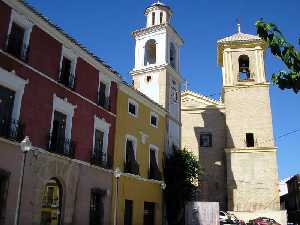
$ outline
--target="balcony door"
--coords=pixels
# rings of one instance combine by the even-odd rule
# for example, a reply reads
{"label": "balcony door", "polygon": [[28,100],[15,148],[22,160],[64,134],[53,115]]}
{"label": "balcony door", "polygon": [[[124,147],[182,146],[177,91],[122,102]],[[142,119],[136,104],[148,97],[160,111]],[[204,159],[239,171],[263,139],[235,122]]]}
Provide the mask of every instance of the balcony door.
{"label": "balcony door", "polygon": [[106,89],[107,87],[105,83],[101,82],[100,81],[99,96],[99,105],[103,107],[107,106],[106,105]]}
{"label": "balcony door", "polygon": [[0,134],[1,136],[6,135],[10,134],[9,133],[11,124],[13,108],[15,95],[15,92],[0,85]]}
{"label": "balcony door", "polygon": [[55,111],[54,114],[53,125],[51,137],[51,150],[56,152],[59,153],[64,153],[65,141],[66,141],[65,138],[66,122],[67,116],[61,112]]}
{"label": "balcony door", "polygon": [[63,57],[61,69],[61,75],[60,79],[63,84],[67,86],[72,85],[70,84],[71,68],[72,64],[71,60],[67,59],[69,58]]}
{"label": "balcony door", "polygon": [[102,162],[104,161],[105,157],[103,150],[103,146],[104,142],[103,143],[104,137],[104,133],[101,131],[96,129],[95,132],[95,139],[94,156],[97,161]]}
{"label": "balcony door", "polygon": [[25,32],[24,28],[15,23],[12,23],[11,32],[9,37],[8,44],[7,48],[8,52],[17,57],[20,58],[22,55],[23,44]]}

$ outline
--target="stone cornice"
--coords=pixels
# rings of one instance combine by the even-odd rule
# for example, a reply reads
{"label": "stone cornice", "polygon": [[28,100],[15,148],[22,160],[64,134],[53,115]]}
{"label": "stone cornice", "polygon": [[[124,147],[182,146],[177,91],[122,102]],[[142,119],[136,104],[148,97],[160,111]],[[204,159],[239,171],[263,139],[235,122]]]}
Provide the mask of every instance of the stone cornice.
{"label": "stone cornice", "polygon": [[162,23],[164,24],[155,25],[150,27],[138,29],[138,30],[132,32],[132,36],[135,38],[149,34],[160,31],[165,31],[166,33],[168,29],[175,33],[178,39],[179,43],[179,45],[182,45],[184,43],[183,39],[173,27],[168,23]]}
{"label": "stone cornice", "polygon": [[252,148],[225,148],[225,152],[228,154],[233,153],[257,153],[268,152],[272,152],[276,153],[277,151],[277,147],[254,147]]}

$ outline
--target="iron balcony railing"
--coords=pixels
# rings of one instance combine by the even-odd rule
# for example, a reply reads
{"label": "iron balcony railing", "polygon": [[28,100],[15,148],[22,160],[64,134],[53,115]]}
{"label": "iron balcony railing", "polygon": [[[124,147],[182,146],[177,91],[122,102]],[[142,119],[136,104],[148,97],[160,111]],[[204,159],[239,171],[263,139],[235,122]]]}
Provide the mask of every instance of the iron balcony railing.
{"label": "iron balcony railing", "polygon": [[28,60],[29,46],[25,45],[22,40],[22,42],[21,42],[14,38],[10,35],[9,34],[6,38],[5,47],[4,45],[4,50],[10,54],[23,61],[27,62]]}
{"label": "iron balcony railing", "polygon": [[50,134],[48,139],[49,141],[48,147],[48,151],[51,152],[65,156],[66,156],[70,158],[74,158],[75,156],[75,144],[73,140],[67,139],[64,137],[59,137],[55,135]]}
{"label": "iron balcony railing", "polygon": [[111,110],[111,104],[110,97],[108,97],[103,94],[99,92],[98,91],[97,98],[97,104],[102,107],[108,110]]}
{"label": "iron balcony railing", "polygon": [[6,119],[2,119],[0,122],[0,136],[9,140],[20,142],[24,139],[25,135],[24,134],[25,128],[25,124],[23,123],[19,120]]}
{"label": "iron balcony railing", "polygon": [[59,82],[65,86],[71,89],[74,89],[75,87],[75,78],[74,74],[73,74],[70,72],[66,72],[60,71],[59,74],[60,74],[59,77]]}
{"label": "iron balcony railing", "polygon": [[149,179],[157,180],[161,181],[162,179],[162,174],[158,168],[150,168],[149,171]]}
{"label": "iron balcony railing", "polygon": [[91,161],[90,159],[91,164],[99,166],[105,168],[107,168],[108,164],[107,163],[106,153],[103,152],[103,151],[96,148],[95,148],[91,155]]}
{"label": "iron balcony railing", "polygon": [[127,173],[138,175],[139,175],[139,165],[136,160],[129,160],[131,161],[126,161],[124,164],[124,172]]}

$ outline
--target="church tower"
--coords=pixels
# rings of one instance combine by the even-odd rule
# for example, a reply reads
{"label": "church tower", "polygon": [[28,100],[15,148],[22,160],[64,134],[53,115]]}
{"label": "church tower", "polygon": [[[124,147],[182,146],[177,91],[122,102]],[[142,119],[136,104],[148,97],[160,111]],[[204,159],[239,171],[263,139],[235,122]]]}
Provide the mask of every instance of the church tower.
{"label": "church tower", "polygon": [[146,23],[146,27],[133,32],[132,34],[136,41],[135,54],[135,67],[131,72],[132,78],[133,76],[134,87],[157,103],[163,106],[168,112],[167,128],[168,130],[168,143],[169,149],[174,145],[180,148],[181,126],[180,106],[181,102],[180,87],[181,82],[180,69],[180,48],[183,43],[182,39],[170,24],[172,13],[171,9],[167,6],[159,2],[157,2],[145,9]]}
{"label": "church tower", "polygon": [[226,124],[227,133],[225,150],[227,163],[227,202],[229,211],[233,211],[238,215],[254,218],[254,217],[260,215],[255,212],[264,211],[263,215],[282,221],[280,216],[285,215],[280,211],[277,161],[276,156],[276,149],[274,141],[271,110],[269,92],[269,83],[266,79],[264,64],[264,54],[266,46],[263,40],[256,36],[242,33],[238,24],[238,32],[231,36],[218,41],[218,63],[222,67],[223,81],[223,101],[225,106]]}

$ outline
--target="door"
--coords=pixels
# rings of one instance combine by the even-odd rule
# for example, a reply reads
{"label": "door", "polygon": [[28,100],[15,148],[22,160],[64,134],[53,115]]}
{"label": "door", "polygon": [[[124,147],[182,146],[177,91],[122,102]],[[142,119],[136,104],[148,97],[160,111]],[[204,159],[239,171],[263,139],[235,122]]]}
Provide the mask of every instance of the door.
{"label": "door", "polygon": [[53,125],[51,137],[51,150],[55,152],[63,154],[65,149],[66,139],[65,141],[65,136],[66,122],[67,116],[61,112],[55,111],[54,114]]}
{"label": "door", "polygon": [[131,200],[125,200],[125,208],[124,221],[124,225],[132,225],[133,211],[133,201]]}
{"label": "door", "polygon": [[155,223],[155,203],[149,202],[145,202],[144,205],[144,225],[154,225]]}
{"label": "door", "polygon": [[13,108],[15,95],[15,92],[0,85],[0,136],[3,136],[8,137],[10,134],[12,117]]}
{"label": "door", "polygon": [[104,210],[103,203],[103,193],[99,192],[101,191],[93,190],[91,193],[90,213],[90,225],[103,225]]}

